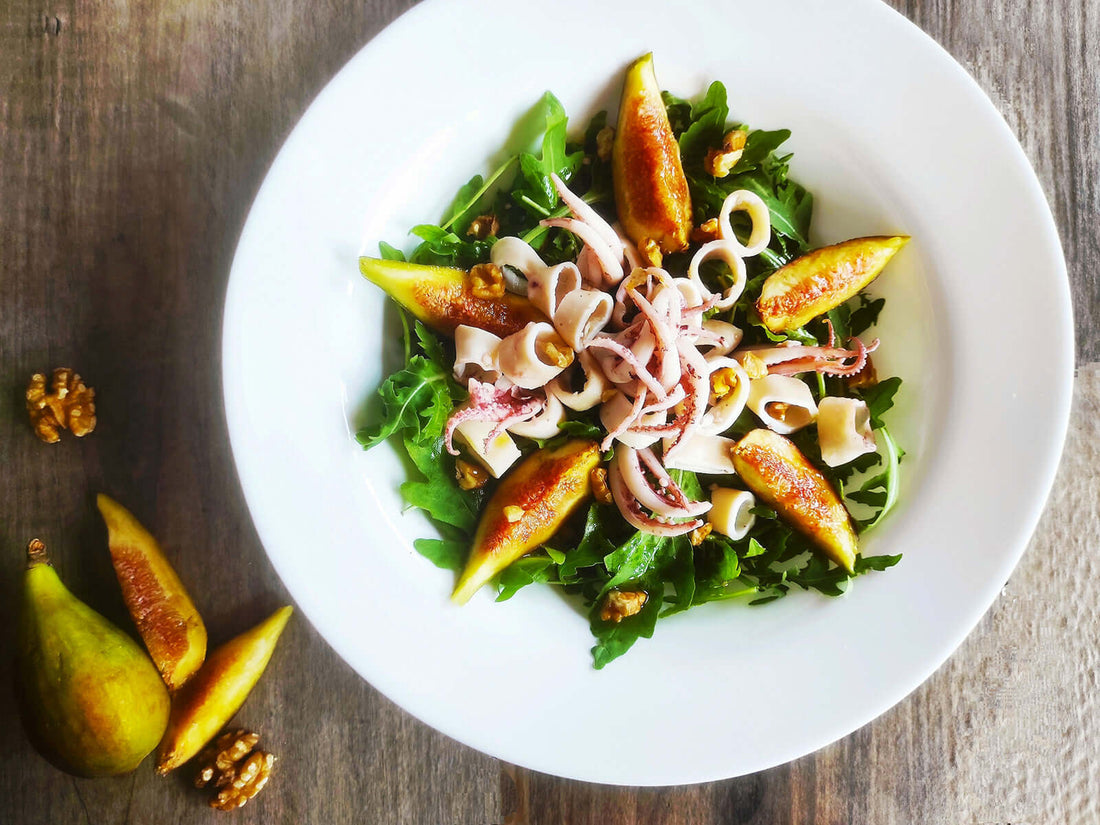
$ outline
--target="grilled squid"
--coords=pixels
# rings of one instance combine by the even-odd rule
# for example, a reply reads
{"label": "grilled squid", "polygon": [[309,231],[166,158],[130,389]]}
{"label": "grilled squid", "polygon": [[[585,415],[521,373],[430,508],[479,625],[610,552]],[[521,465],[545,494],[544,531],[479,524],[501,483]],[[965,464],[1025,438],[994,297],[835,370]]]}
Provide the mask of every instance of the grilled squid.
{"label": "grilled squid", "polygon": [[830,467],[840,466],[876,449],[876,443],[870,421],[870,415],[866,402],[855,398],[831,397],[822,398],[818,408],[818,430],[822,459]]}
{"label": "grilled squid", "polygon": [[751,511],[755,504],[755,497],[747,491],[716,487],[712,491],[712,508],[707,515],[707,520],[712,526],[713,530],[735,540],[744,539],[755,523],[756,517]]}
{"label": "grilled squid", "polygon": [[784,435],[796,432],[816,420],[818,411],[809,387],[800,379],[778,375],[767,375],[760,378],[751,380],[747,405],[771,431]]}
{"label": "grilled squid", "polygon": [[697,433],[684,440],[672,458],[666,458],[665,463],[667,468],[686,470],[707,474],[731,474],[735,472],[730,449],[737,443],[731,439],[722,436]]}
{"label": "grilled squid", "polygon": [[548,439],[558,434],[561,425],[565,418],[565,410],[560,400],[552,395],[547,394],[545,406],[531,418],[511,425],[507,428],[509,433],[533,439]]}
{"label": "grilled squid", "polygon": [[456,425],[454,433],[466,446],[470,453],[496,478],[500,478],[522,454],[510,435],[504,432],[492,434],[496,427],[495,422],[478,420],[467,420]]}
{"label": "grilled squid", "polygon": [[500,372],[516,386],[527,389],[542,388],[571,364],[574,358],[574,352],[562,339],[553,326],[545,322],[530,322],[524,329],[505,338],[499,345],[497,358]]}
{"label": "grilled squid", "polygon": [[547,396],[553,395],[567,408],[578,411],[588,410],[602,402],[605,393],[608,389],[608,383],[591,352],[586,350],[579,352],[577,360],[570,370],[582,372],[583,383],[578,390],[572,389],[569,380],[571,376],[569,371],[564,372],[546,386]]}
{"label": "grilled squid", "polygon": [[492,333],[473,326],[461,325],[455,329],[454,335],[456,355],[453,373],[457,381],[464,382],[471,378],[475,378],[482,382],[493,383],[501,376],[497,362],[497,352],[502,339]]}
{"label": "grilled squid", "polygon": [[[695,253],[688,267],[688,277],[706,299],[713,299],[713,306],[723,310],[732,306],[740,296],[746,283],[746,268],[742,257],[744,253],[742,247],[734,241],[726,240],[715,240],[705,244]],[[699,273],[700,265],[711,259],[719,259],[728,266],[732,275],[732,284],[718,297],[704,284]]]}
{"label": "grilled squid", "polygon": [[735,423],[747,404],[750,394],[750,381],[743,366],[733,358],[725,357],[717,357],[706,361],[710,368],[710,407],[702,417],[699,427],[699,433],[715,435],[726,431]]}
{"label": "grilled squid", "polygon": [[[770,213],[764,201],[757,195],[747,190],[737,190],[727,196],[721,208],[718,219],[720,239],[731,244],[734,251],[739,257],[751,257],[759,254],[768,246],[771,236]],[[738,211],[745,211],[752,221],[752,230],[747,244],[741,244],[731,226],[731,214]]]}

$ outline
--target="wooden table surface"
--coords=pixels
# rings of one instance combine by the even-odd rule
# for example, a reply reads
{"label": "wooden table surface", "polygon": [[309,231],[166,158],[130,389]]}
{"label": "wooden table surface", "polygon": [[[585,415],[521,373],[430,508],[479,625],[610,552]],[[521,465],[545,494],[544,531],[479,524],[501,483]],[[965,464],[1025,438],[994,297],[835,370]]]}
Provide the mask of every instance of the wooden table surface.
{"label": "wooden table surface", "polygon": [[[23,549],[31,535],[45,538],[73,591],[113,619],[127,622],[92,495],[105,490],[126,503],[159,537],[206,619],[213,643],[226,639],[290,598],[266,559],[244,504],[229,450],[220,390],[220,317],[231,256],[249,205],[276,151],[315,94],[360,47],[412,3],[407,0],[6,0],[0,9],[0,411],[0,668],[10,668]],[[1062,234],[1075,300],[1079,371],[1070,437],[1058,481],[1032,546],[991,611],[945,666],[901,704],[861,730],[815,754],[756,775],[701,786],[643,790],[586,785],[516,769],[457,744],[413,719],[355,676],[299,614],[290,624],[268,673],[239,716],[280,758],[269,789],[233,817],[238,823],[873,823],[1100,823],[1100,615],[1100,364],[1100,224],[1100,4],[1095,0],[894,0],[894,5],[952,52],[992,97],[1035,165]],[[147,764],[127,778],[77,781],[52,769],[25,742],[5,675],[0,693],[0,823],[197,823],[221,821],[182,776],[158,779]],[[22,391],[29,374],[62,365],[76,366],[98,390],[100,425],[94,436],[47,447],[34,440],[22,409]],[[1022,319],[1005,319],[1006,358],[1014,346],[1041,346],[1042,333]]]}

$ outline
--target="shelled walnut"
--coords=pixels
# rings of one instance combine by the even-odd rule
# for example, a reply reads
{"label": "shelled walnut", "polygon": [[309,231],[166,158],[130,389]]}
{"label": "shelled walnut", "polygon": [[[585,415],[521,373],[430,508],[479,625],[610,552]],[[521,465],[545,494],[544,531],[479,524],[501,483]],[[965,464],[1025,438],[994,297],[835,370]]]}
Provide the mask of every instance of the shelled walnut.
{"label": "shelled walnut", "polygon": [[199,771],[194,782],[197,788],[212,786],[219,791],[209,803],[211,807],[221,810],[233,810],[242,806],[259,793],[268,782],[275,758],[272,754],[256,748],[259,738],[257,734],[240,729],[225,732],[199,756]]}
{"label": "shelled walnut", "polygon": [[60,439],[60,430],[67,429],[80,438],[92,432],[96,426],[94,389],[86,386],[80,376],[70,368],[58,368],[53,371],[51,391],[47,391],[47,380],[45,374],[37,373],[32,376],[25,393],[26,405],[32,427],[38,438],[46,443],[57,443]]}

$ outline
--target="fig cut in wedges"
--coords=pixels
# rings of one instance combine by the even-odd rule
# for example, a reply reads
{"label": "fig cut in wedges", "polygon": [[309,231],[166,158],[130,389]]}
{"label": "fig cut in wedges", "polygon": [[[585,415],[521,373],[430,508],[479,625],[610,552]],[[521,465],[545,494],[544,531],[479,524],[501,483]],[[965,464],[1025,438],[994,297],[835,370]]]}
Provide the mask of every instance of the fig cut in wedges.
{"label": "fig cut in wedges", "polygon": [[573,440],[555,448],[538,450],[527,458],[506,476],[486,505],[478,525],[470,555],[452,596],[454,602],[464,604],[482,586],[507,566],[552,537],[570,515],[591,493],[590,473],[600,462],[599,447],[594,441]]}
{"label": "fig cut in wedges", "polygon": [[488,331],[503,338],[521,330],[529,323],[549,320],[526,297],[502,291],[500,297],[478,297],[472,274],[457,268],[423,265],[404,262],[363,257],[359,261],[361,273],[369,280],[379,286],[414,316],[436,331],[451,336],[459,325],[469,325]]}
{"label": "fig cut in wedges", "polygon": [[194,757],[226,724],[240,708],[263,673],[294,608],[286,605],[256,626],[226,643],[213,652],[203,667],[173,699],[167,730],[159,747],[157,772],[165,775]]}
{"label": "fig cut in wedges", "polygon": [[108,542],[114,568],[128,609],[152,659],[169,689],[177,690],[200,668],[206,656],[207,634],[203,621],[185,588],[153,537],[130,512],[106,495],[99,494],[96,501],[108,531]]}
{"label": "fig cut in wedges", "polygon": [[756,306],[762,321],[774,334],[799,328],[818,316],[835,308],[856,295],[875,279],[889,261],[909,240],[909,236],[873,236],[853,239],[812,251],[778,269],[766,279]]}
{"label": "fig cut in wedges", "polygon": [[664,254],[687,249],[692,226],[692,206],[686,178],[683,171],[678,142],[673,133],[653,68],[652,54],[646,54],[630,65],[625,77],[612,153],[613,188],[619,221],[627,235],[640,250],[650,242],[655,243]]}
{"label": "fig cut in wedges", "polygon": [[847,511],[836,492],[825,478],[802,454],[790,440],[770,430],[761,428],[749,432],[732,449],[735,469],[749,490],[774,509],[784,521],[806,536],[833,561],[852,574],[858,549],[857,539]]}

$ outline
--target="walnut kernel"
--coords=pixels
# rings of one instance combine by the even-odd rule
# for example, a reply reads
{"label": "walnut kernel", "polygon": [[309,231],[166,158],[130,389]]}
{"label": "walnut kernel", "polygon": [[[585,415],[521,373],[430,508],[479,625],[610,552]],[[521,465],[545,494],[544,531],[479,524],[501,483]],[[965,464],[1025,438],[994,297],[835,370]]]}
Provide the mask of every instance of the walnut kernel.
{"label": "walnut kernel", "polygon": [[690,532],[690,539],[691,545],[696,547],[700,545],[713,530],[713,525],[708,522]]}
{"label": "walnut kernel", "polygon": [[455,464],[455,473],[460,489],[467,491],[482,488],[487,482],[489,477],[487,471],[481,465],[458,458]]}
{"label": "walnut kernel", "polygon": [[626,591],[612,590],[608,594],[601,608],[600,617],[602,621],[618,623],[623,619],[638,614],[649,598],[645,591]]}
{"label": "walnut kernel", "polygon": [[710,377],[711,386],[709,403],[713,405],[726,396],[733,392],[738,388],[739,378],[736,372],[732,368],[726,367],[714,371]]}
{"label": "walnut kernel", "polygon": [[614,136],[614,128],[605,125],[596,135],[597,155],[600,160],[605,162],[611,158]]}
{"label": "walnut kernel", "polygon": [[556,340],[552,338],[540,340],[537,346],[538,355],[544,363],[564,369],[573,363],[575,355],[574,350],[559,337],[555,336]]}
{"label": "walnut kernel", "polygon": [[721,149],[710,149],[704,161],[705,170],[715,177],[722,178],[727,176],[742,156],[747,139],[747,132],[743,130],[735,130],[726,134]]}
{"label": "walnut kernel", "polygon": [[846,379],[846,384],[849,389],[865,388],[874,386],[878,383],[876,371],[870,356],[868,356],[864,367],[857,372]]}
{"label": "walnut kernel", "polygon": [[505,290],[505,286],[502,272],[496,265],[489,263],[476,265],[469,271],[469,279],[472,296],[483,299],[497,299],[503,297]]}
{"label": "walnut kernel", "polygon": [[768,373],[768,368],[762,359],[750,352],[740,357],[740,362],[745,370],[748,377],[753,380],[765,377]]}
{"label": "walnut kernel", "polygon": [[199,758],[200,769],[195,781],[196,787],[202,788],[212,785],[220,791],[209,803],[211,807],[221,810],[231,810],[241,807],[267,784],[275,757],[271,754],[255,748],[259,738],[257,734],[238,729],[222,734]]}
{"label": "walnut kernel", "polygon": [[53,371],[51,392],[47,392],[45,374],[37,373],[32,376],[25,393],[26,405],[32,426],[39,439],[46,443],[55,443],[60,440],[60,430],[68,428],[76,437],[82,437],[92,432],[96,425],[94,397],[95,390],[86,386],[79,375],[69,368],[58,368]]}
{"label": "walnut kernel", "polygon": [[643,261],[650,267],[661,267],[663,262],[663,256],[658,243],[651,238],[645,238],[638,247],[638,251]]}
{"label": "walnut kernel", "polygon": [[607,470],[602,467],[595,467],[590,474],[590,481],[592,488],[594,497],[599,503],[606,504],[611,504],[613,500],[607,481]]}
{"label": "walnut kernel", "polygon": [[472,236],[479,240],[483,240],[491,236],[496,236],[500,229],[500,223],[496,216],[492,214],[485,214],[477,217],[472,221],[467,229],[467,235]]}
{"label": "walnut kernel", "polygon": [[717,218],[710,218],[692,230],[691,241],[699,243],[704,243],[718,239],[720,235],[720,231]]}

